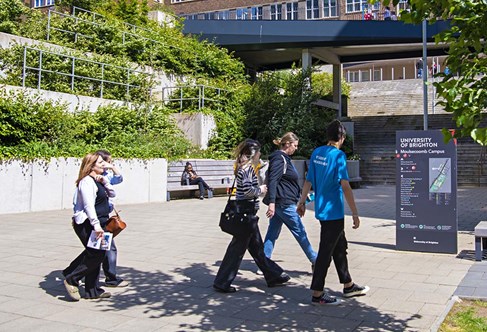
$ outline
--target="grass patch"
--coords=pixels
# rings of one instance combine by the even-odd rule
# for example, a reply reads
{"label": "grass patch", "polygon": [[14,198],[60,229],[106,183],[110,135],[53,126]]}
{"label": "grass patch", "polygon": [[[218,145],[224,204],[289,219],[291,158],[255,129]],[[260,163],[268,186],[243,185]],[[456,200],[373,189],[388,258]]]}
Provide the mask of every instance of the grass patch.
{"label": "grass patch", "polygon": [[441,325],[438,331],[445,332],[487,332],[487,302],[479,300],[461,300],[456,302]]}

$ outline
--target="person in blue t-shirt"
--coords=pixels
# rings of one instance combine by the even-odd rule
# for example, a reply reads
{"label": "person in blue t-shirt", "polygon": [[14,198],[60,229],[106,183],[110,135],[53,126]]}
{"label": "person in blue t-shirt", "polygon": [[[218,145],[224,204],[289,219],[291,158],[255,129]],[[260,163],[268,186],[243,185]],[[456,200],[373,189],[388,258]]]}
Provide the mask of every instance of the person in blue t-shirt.
{"label": "person in blue t-shirt", "polygon": [[340,281],[344,286],[343,293],[344,297],[350,297],[364,295],[370,290],[368,286],[359,286],[353,282],[348,269],[347,250],[348,245],[344,230],[344,196],[352,212],[353,222],[353,228],[356,229],[361,225],[349,180],[346,164],[346,154],[340,150],[346,137],[345,127],[337,120],[333,120],[327,128],[327,145],[316,148],[312,154],[306,179],[298,205],[297,211],[302,218],[306,211],[305,202],[311,186],[314,190],[315,198],[315,217],[320,221],[321,227],[319,250],[314,269],[311,287],[313,291],[312,304],[317,305],[332,305],[339,304],[340,300],[324,292],[325,280],[332,258],[334,262]]}

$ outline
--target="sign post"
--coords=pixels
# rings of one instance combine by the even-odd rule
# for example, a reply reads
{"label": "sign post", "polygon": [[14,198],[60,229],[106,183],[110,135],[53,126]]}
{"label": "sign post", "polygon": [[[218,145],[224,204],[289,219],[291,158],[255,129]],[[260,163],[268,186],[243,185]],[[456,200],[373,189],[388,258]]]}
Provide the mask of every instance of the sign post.
{"label": "sign post", "polygon": [[407,250],[424,252],[457,253],[457,170],[456,141],[452,139],[448,144],[444,143],[442,131],[438,130],[428,130],[424,131],[396,131],[396,248],[400,250]]}

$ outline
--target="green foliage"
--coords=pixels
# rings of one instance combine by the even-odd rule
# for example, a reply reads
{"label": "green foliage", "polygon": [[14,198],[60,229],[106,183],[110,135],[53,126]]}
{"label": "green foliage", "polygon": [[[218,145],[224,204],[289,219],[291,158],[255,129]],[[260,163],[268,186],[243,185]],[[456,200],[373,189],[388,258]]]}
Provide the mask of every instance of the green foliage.
{"label": "green foliage", "polygon": [[[313,91],[320,96],[332,96],[333,92],[333,75],[329,73],[323,72],[318,73],[313,73],[311,78]],[[351,86],[343,79],[341,83],[342,95],[346,95],[348,97],[350,94]]]}
{"label": "green foliage", "polygon": [[184,157],[191,153],[195,150],[177,127],[171,118],[168,110],[162,107],[152,107],[143,105],[133,108],[112,106],[102,107],[95,113],[84,111],[69,113],[63,104],[41,101],[21,93],[7,93],[1,89],[0,94],[0,160],[16,158],[27,159],[57,157],[80,157],[99,148],[108,148],[115,156],[123,158],[166,158],[170,159]]}
{"label": "green foliage", "polygon": [[[407,22],[420,24],[424,19],[431,23],[441,20],[451,20],[450,28],[436,35],[435,39],[436,43],[449,44],[448,55],[445,65],[449,67],[452,72],[448,75],[441,73],[435,75],[443,79],[434,84],[437,90],[439,102],[447,112],[451,112],[453,119],[459,128],[455,133],[455,137],[466,137],[470,136],[479,143],[483,145],[487,144],[487,128],[480,128],[482,119],[484,119],[487,102],[487,78],[485,74],[487,70],[487,53],[485,41],[487,34],[485,28],[487,24],[487,1],[467,0],[462,1],[452,0],[436,0],[432,1],[410,0],[411,13],[401,13],[401,19]],[[450,140],[451,136],[446,134],[445,139]],[[394,5],[399,0],[393,0]],[[461,73],[457,77],[456,73]]]}
{"label": "green foliage", "polygon": [[27,7],[19,0],[0,0],[0,32],[4,32],[14,34],[18,33],[18,27],[21,22],[21,17],[27,13],[28,11]]}
{"label": "green foliage", "polygon": [[326,126],[335,116],[335,112],[313,106],[312,102],[316,100],[317,96],[309,87],[309,73],[304,73],[300,70],[295,69],[289,72],[282,72],[264,73],[253,86],[245,104],[246,118],[245,122],[246,136],[254,138],[260,141],[262,145],[262,151],[265,156],[274,150],[273,140],[289,131],[294,132],[300,139],[300,147],[295,157],[309,157],[313,149],[318,146],[326,143]]}

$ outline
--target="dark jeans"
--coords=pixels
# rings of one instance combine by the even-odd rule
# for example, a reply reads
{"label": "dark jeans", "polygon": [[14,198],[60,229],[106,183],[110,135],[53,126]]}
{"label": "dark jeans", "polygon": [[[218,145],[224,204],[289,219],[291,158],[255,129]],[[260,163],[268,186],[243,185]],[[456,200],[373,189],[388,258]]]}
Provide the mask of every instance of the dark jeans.
{"label": "dark jeans", "polygon": [[229,244],[226,252],[214,281],[214,285],[223,289],[228,289],[231,285],[237,274],[245,252],[248,250],[258,267],[263,273],[267,283],[271,282],[280,277],[283,272],[283,269],[273,261],[265,256],[263,243],[257,223],[254,229],[250,234],[242,236],[234,236]]}
{"label": "dark jeans", "polygon": [[200,177],[198,177],[198,178],[190,180],[190,185],[198,185],[200,194],[200,196],[203,196],[204,194],[205,189],[207,190],[210,188],[208,184]]}
{"label": "dark jeans", "polygon": [[100,266],[105,257],[105,251],[86,247],[90,235],[93,228],[87,218],[84,223],[79,225],[73,222],[73,227],[75,232],[85,248],[85,249],[80,256],[82,256],[78,263],[71,272],[65,275],[67,283],[71,285],[77,285],[82,278],[85,278],[85,298],[93,298],[97,297],[105,291],[98,287],[98,280],[100,272]]}
{"label": "dark jeans", "polygon": [[312,280],[311,289],[315,291],[323,291],[324,289],[326,275],[332,259],[332,257],[338,274],[340,283],[344,284],[352,281],[348,268],[347,252],[348,246],[344,230],[344,219],[337,220],[330,220],[326,221],[320,220],[321,228],[319,249],[316,261]]}
{"label": "dark jeans", "polygon": [[[109,251],[107,251],[104,259],[102,265],[105,276],[105,283],[112,285],[117,285],[123,280],[117,277],[117,247],[113,238],[111,247]],[[62,271],[63,275],[65,276],[73,272],[74,270],[80,263],[83,260],[86,253],[84,251],[73,260],[67,268]]]}

